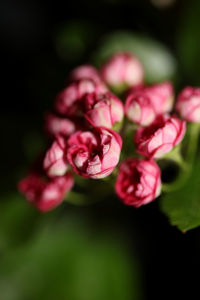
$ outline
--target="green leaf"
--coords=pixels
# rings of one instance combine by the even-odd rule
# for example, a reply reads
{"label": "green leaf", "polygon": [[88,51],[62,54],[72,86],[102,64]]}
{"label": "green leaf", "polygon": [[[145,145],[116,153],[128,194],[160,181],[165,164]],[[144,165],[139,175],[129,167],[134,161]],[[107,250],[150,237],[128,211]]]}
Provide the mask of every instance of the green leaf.
{"label": "green leaf", "polygon": [[100,42],[99,47],[93,56],[93,60],[96,65],[99,66],[112,55],[115,51],[129,51],[138,56],[143,64],[145,69],[145,78],[148,83],[153,83],[160,82],[164,80],[172,79],[175,75],[176,71],[176,62],[173,56],[165,46],[158,42],[146,36],[137,34],[133,32],[125,31],[118,31],[108,35]]}
{"label": "green leaf", "polygon": [[181,231],[185,232],[200,225],[200,158],[194,165],[190,176],[186,183],[178,190],[170,193],[165,194],[161,200],[161,208],[163,212],[167,215],[169,219],[171,224],[177,226]]}
{"label": "green leaf", "polygon": [[38,218],[38,213],[27,202],[19,193],[13,194],[15,193],[2,196],[1,195],[0,212],[0,251],[7,249],[11,247],[17,246],[25,240],[29,238],[35,229],[34,225]]}

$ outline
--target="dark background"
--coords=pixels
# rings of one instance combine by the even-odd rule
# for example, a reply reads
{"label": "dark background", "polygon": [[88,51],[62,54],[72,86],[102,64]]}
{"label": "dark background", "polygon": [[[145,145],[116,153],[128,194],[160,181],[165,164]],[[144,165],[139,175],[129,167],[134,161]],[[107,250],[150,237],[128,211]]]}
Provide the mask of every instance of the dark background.
{"label": "dark background", "polygon": [[[198,1],[176,1],[167,7],[159,7],[149,1],[108,0],[100,1],[50,1],[46,2],[33,0],[25,1],[1,0],[0,8],[1,40],[1,83],[2,81],[0,120],[2,137],[0,150],[1,158],[1,203],[10,202],[8,195],[16,193],[16,183],[32,160],[35,154],[43,147],[42,129],[42,117],[45,110],[52,105],[54,96],[63,86],[68,71],[77,65],[89,61],[90,53],[97,47],[99,40],[104,34],[117,29],[126,29],[133,30],[138,33],[146,34],[168,46],[178,62],[178,74],[179,78],[177,88],[181,87],[185,84],[200,84],[199,66],[200,40],[199,34],[200,22],[195,16],[200,11]],[[174,227],[171,227],[167,219],[160,211],[158,201],[138,210],[123,206],[119,201],[113,198],[92,206],[83,208],[63,205],[63,209],[58,212],[58,216],[64,216],[66,212],[83,216],[96,234],[106,224],[125,237],[129,253],[134,256],[140,267],[140,281],[143,299],[178,299],[187,294],[192,300],[192,293],[200,294],[198,289],[200,261],[200,229],[195,229],[184,234]],[[69,39],[66,50],[66,56],[58,49],[59,35],[69,24],[83,26],[87,43],[81,52],[72,47]],[[22,242],[26,243],[35,227],[36,222],[44,217],[34,212],[29,221],[29,228],[34,227],[23,234]],[[22,223],[18,229],[23,231],[27,221],[25,216],[24,222],[19,218]],[[193,50],[185,54],[184,49],[188,47]],[[13,242],[11,237],[11,248],[19,242]]]}

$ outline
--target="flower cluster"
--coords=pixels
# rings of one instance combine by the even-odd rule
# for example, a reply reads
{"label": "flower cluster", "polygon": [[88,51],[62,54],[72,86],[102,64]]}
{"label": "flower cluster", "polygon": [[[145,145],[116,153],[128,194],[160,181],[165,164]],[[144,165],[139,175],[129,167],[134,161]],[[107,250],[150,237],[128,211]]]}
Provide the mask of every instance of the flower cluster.
{"label": "flower cluster", "polygon": [[[65,198],[74,185],[74,173],[85,178],[102,179],[112,174],[112,180],[116,175],[115,186],[116,193],[125,204],[138,207],[154,200],[161,192],[161,169],[156,161],[172,151],[174,147],[181,143],[186,131],[186,122],[200,122],[200,89],[187,87],[178,95],[174,111],[174,89],[170,82],[165,82],[149,86],[145,85],[144,78],[144,69],[138,58],[130,53],[120,52],[111,57],[102,67],[99,71],[89,65],[84,65],[73,70],[69,76],[67,85],[55,98],[53,109],[45,114],[44,123],[45,134],[49,137],[50,145],[42,159],[39,168],[33,168],[29,175],[19,182],[19,190],[25,195],[27,199],[41,211],[48,211],[59,205]],[[132,137],[136,150],[133,149],[131,157],[126,152],[121,155],[123,151],[122,143],[127,144],[127,131],[131,127],[133,132]],[[118,166],[121,157],[125,158]],[[110,91],[110,87],[117,95]]]}

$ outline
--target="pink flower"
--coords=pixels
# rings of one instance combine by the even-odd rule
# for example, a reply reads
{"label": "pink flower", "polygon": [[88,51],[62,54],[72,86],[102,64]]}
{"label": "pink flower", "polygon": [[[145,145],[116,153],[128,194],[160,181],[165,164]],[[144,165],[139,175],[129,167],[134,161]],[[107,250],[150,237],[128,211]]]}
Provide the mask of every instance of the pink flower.
{"label": "pink flower", "polygon": [[164,82],[162,83],[157,84],[150,86],[141,86],[135,87],[130,90],[129,95],[135,95],[135,98],[139,96],[144,96],[148,97],[150,101],[156,115],[158,115],[170,112],[172,110],[174,98],[174,92],[172,84],[169,82]]}
{"label": "pink flower", "polygon": [[36,173],[32,173],[26,177],[19,182],[18,186],[20,193],[24,194],[28,201],[34,205],[39,211],[45,212],[53,209],[62,203],[68,191],[73,187],[74,181],[72,174],[68,173],[64,176],[60,177],[56,177],[47,181],[43,178],[41,174]]}
{"label": "pink flower", "polygon": [[89,123],[95,127],[103,126],[108,128],[112,128],[116,123],[118,123],[122,122],[124,114],[124,108],[122,103],[121,100],[116,97],[116,96],[109,92],[103,94],[99,94],[93,93],[86,95],[86,96],[84,100],[85,116]]}
{"label": "pink flower", "polygon": [[184,136],[186,129],[186,123],[175,116],[158,116],[152,124],[147,127],[142,127],[138,129],[135,135],[135,143],[137,148],[137,152],[149,158],[159,158],[163,156],[172,150],[174,146],[175,146],[181,142]]}
{"label": "pink flower", "polygon": [[152,123],[156,117],[155,111],[153,107],[149,98],[145,94],[143,97],[142,93],[137,95],[137,93],[133,93],[128,96],[128,97],[126,101],[125,108],[125,112],[128,119],[135,123],[139,125],[146,126]]}
{"label": "pink flower", "polygon": [[55,101],[55,107],[56,111],[62,115],[67,116],[80,116],[81,113],[80,108],[80,103],[82,99],[86,94],[94,92],[99,93],[103,93],[107,91],[107,89],[104,85],[99,83],[97,85],[94,81],[86,79],[82,79],[67,86],[64,90],[59,93]]}
{"label": "pink flower", "polygon": [[147,87],[144,90],[146,94],[151,100],[151,102],[154,107],[156,114],[162,114],[170,112],[172,110],[174,98],[174,92],[172,84],[169,82],[165,82],[158,84]]}
{"label": "pink flower", "polygon": [[103,66],[101,70],[102,77],[107,84],[113,88],[121,89],[122,88],[123,89],[127,87],[134,86],[138,85],[142,83],[144,79],[144,70],[142,65],[138,58],[130,53],[124,52],[119,52],[112,56]]}
{"label": "pink flower", "polygon": [[52,137],[56,137],[57,135],[61,135],[66,137],[70,135],[75,132],[76,128],[76,126],[75,122],[74,122],[68,118],[59,117],[56,115],[52,113],[47,113],[45,116],[45,130],[48,134],[48,135]]}
{"label": "pink flower", "polygon": [[97,127],[93,132],[89,131],[84,131],[86,132],[79,131],[73,134],[68,140],[67,158],[72,167],[76,173],[86,178],[92,178],[96,179],[103,178],[111,174],[111,173],[116,166],[118,164],[122,145],[122,140],[118,133],[110,129],[102,127]]}
{"label": "pink flower", "polygon": [[93,81],[97,84],[102,83],[102,80],[99,73],[98,72],[92,65],[82,65],[74,69],[71,73],[69,77],[71,81],[75,81],[84,79],[88,79]]}
{"label": "pink flower", "polygon": [[59,176],[63,176],[66,172],[68,169],[68,164],[65,155],[66,144],[65,139],[60,136],[58,136],[56,140],[55,140],[50,148],[47,152],[44,159],[43,163],[43,167],[49,177]]}
{"label": "pink flower", "polygon": [[180,115],[183,118],[187,121],[191,122],[200,123],[200,88],[187,87],[182,90],[183,91],[179,94],[176,105],[176,110]]}
{"label": "pink flower", "polygon": [[152,160],[143,160],[134,158],[130,158],[122,162],[120,166],[118,176],[116,182],[115,189],[117,194],[122,200],[126,205],[131,205],[135,207],[139,207],[143,205],[153,201],[155,198],[159,196],[161,191],[161,173],[159,168],[157,164]]}

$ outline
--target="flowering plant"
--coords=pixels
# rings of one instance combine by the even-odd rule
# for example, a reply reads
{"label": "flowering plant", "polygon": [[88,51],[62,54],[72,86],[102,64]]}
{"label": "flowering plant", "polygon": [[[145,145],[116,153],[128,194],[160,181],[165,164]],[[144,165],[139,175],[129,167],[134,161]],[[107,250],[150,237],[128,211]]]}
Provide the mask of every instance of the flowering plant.
{"label": "flowering plant", "polygon": [[[49,137],[49,147],[38,163],[33,165],[30,174],[19,182],[19,189],[36,208],[44,212],[52,209],[59,205],[65,200],[74,203],[87,203],[87,199],[81,196],[85,194],[92,194],[92,202],[98,198],[102,198],[114,190],[123,203],[137,208],[153,201],[163,192],[173,191],[181,187],[186,182],[197,149],[200,119],[200,88],[186,87],[178,96],[174,106],[175,93],[171,82],[158,83],[150,86],[145,83],[143,65],[137,57],[128,52],[117,52],[98,70],[89,65],[84,65],[73,70],[69,76],[67,86],[56,96],[53,109],[45,114],[44,123],[45,134]],[[165,182],[163,175],[172,161],[181,171],[173,181]],[[91,179],[102,180],[99,189],[97,180],[91,183]],[[189,144],[187,138],[191,139]]]}

